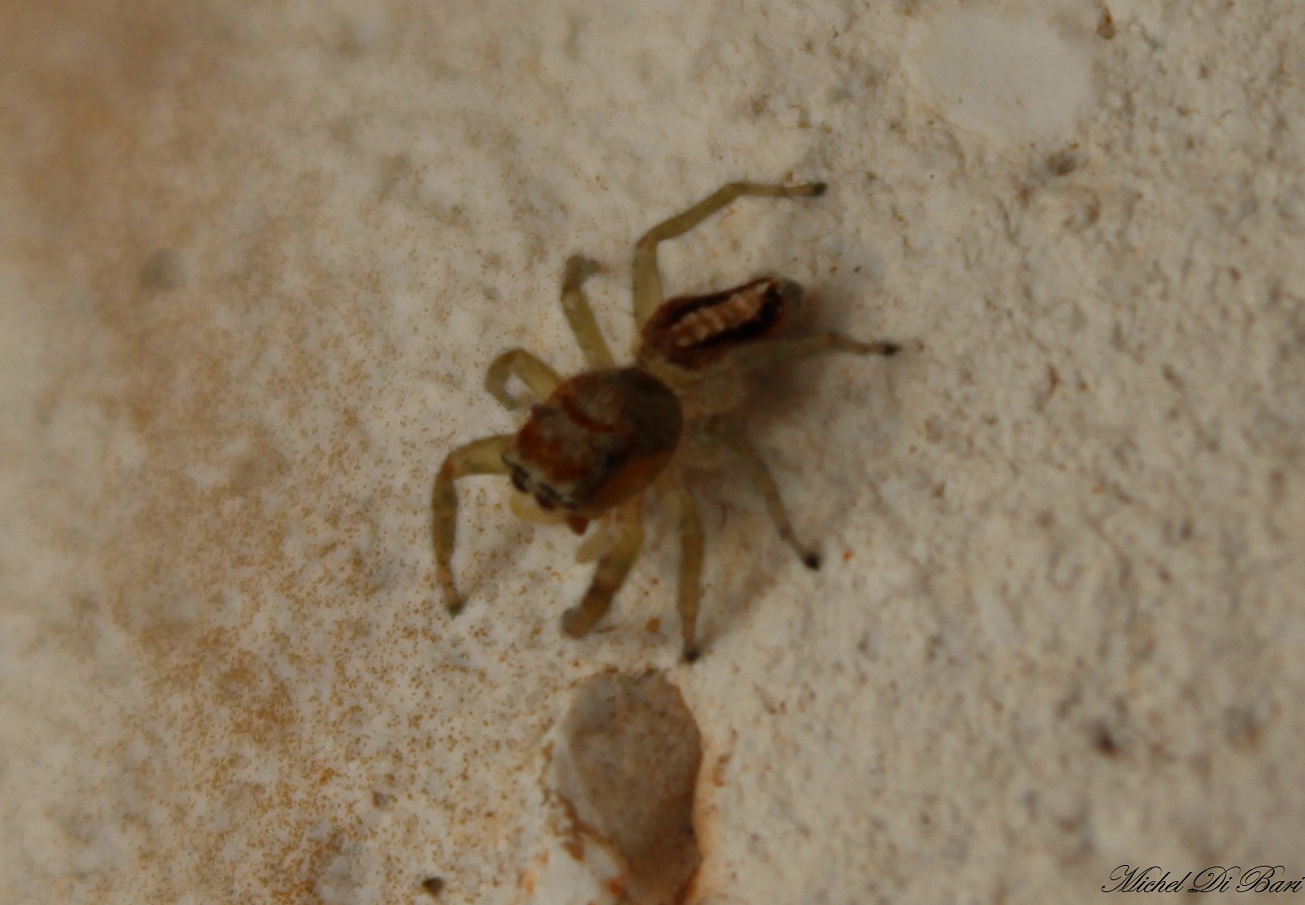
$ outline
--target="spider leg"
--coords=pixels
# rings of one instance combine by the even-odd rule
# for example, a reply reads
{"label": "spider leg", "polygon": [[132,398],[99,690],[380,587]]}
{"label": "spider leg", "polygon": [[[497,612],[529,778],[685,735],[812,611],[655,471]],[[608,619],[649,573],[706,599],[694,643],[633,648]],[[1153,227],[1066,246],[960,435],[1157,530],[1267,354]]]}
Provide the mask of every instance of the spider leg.
{"label": "spider leg", "polygon": [[500,354],[490,365],[485,378],[485,388],[509,411],[521,408],[524,404],[507,392],[508,381],[514,375],[524,383],[535,401],[540,402],[548,398],[563,380],[552,368],[536,356],[526,350],[518,348]]}
{"label": "spider leg", "polygon": [[601,556],[589,588],[580,603],[563,614],[562,627],[566,634],[578,638],[588,634],[609,610],[614,596],[623,584],[639,553],[643,537],[642,512],[642,496],[637,496],[621,507],[610,548]]}
{"label": "spider leg", "polygon": [[824,182],[794,185],[774,185],[746,182],[736,182],[727,184],[689,209],[658,224],[647,231],[636,243],[633,260],[633,296],[636,325],[641,327],[663,301],[662,281],[657,262],[657,244],[684,234],[741,196],[792,197],[820,196],[826,189]]}
{"label": "spider leg", "polygon": [[679,512],[679,530],[681,545],[681,557],[679,574],[678,609],[680,614],[683,639],[683,655],[686,661],[691,662],[697,658],[696,625],[701,589],[701,573],[703,561],[703,534],[701,521],[696,502],[686,485],[679,483],[675,490]]}
{"label": "spider leg", "polygon": [[893,356],[902,349],[898,343],[886,341],[866,343],[838,333],[831,332],[802,337],[777,339],[736,348],[729,353],[730,359],[739,367],[746,370],[780,363],[808,356],[833,352],[843,352],[855,354]]}
{"label": "spider leg", "polygon": [[564,313],[580,347],[589,369],[594,370],[613,367],[615,360],[599,328],[591,308],[583,292],[582,285],[587,278],[600,270],[599,265],[592,260],[576,255],[568,259],[563,280],[561,299]]}
{"label": "spider leg", "polygon": [[784,542],[797,554],[805,566],[813,570],[819,568],[820,556],[814,549],[801,543],[795,534],[779,493],[777,485],[765,462],[739,426],[723,421],[716,421],[711,425],[709,436],[719,441],[736,455],[745,472],[762,496],[770,517]]}
{"label": "spider leg", "polygon": [[433,542],[438,578],[443,593],[445,605],[451,615],[457,615],[465,605],[465,601],[457,590],[452,571],[452,559],[456,538],[458,504],[454,483],[459,478],[474,475],[507,473],[507,468],[502,459],[502,454],[515,435],[498,435],[477,440],[454,449],[447,455],[436,477],[432,498],[433,528]]}

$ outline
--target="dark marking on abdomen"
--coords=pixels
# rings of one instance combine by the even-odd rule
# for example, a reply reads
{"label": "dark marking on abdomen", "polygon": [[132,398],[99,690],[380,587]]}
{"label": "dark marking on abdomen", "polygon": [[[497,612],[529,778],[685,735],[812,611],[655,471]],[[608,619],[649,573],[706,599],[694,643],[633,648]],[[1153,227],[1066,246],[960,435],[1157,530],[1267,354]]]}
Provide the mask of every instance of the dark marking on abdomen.
{"label": "dark marking on abdomen", "polygon": [[641,359],[654,357],[685,368],[701,367],[724,354],[733,345],[765,339],[779,328],[788,312],[801,299],[802,287],[791,281],[767,277],[740,286],[705,295],[678,297],[664,302],[647,321],[642,331]]}

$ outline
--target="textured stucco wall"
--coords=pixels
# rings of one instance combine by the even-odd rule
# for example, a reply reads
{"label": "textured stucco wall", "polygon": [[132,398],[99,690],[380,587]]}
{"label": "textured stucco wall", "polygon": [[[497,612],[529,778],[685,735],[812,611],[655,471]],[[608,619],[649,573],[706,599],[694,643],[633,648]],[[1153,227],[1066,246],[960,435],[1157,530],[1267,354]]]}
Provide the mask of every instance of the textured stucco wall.
{"label": "textured stucco wall", "polygon": [[[703,863],[687,900],[722,903],[1039,902],[1095,899],[1117,865],[1283,864],[1290,878],[1305,876],[1305,715],[1305,309],[1305,4],[1280,2],[1088,2],[520,3],[515,0],[281,3],[61,0],[5,4],[0,44],[0,466],[0,895],[3,902],[485,902],[615,900],[618,867],[569,839],[549,765],[578,683],[603,670],[663,669],[692,714],[703,752],[693,816]],[[458,570],[472,605],[455,623],[436,606],[430,546],[429,482],[450,445],[514,426],[479,386],[484,367],[504,347],[523,344],[568,372],[580,363],[555,300],[564,259],[582,250],[607,268],[590,286],[600,322],[622,349],[630,338],[627,256],[637,233],[729,179],[828,179],[819,202],[744,202],[664,254],[669,287],[694,292],[776,270],[812,288],[811,324],[923,344],[892,361],[833,359],[787,369],[759,395],[753,425],[802,533],[822,545],[827,566],[810,574],[786,551],[738,475],[705,476],[707,653],[691,668],[678,663],[672,522],[653,519],[649,548],[603,630],[580,643],[560,636],[558,618],[587,582],[570,533],[513,520],[502,481],[466,482]]]}

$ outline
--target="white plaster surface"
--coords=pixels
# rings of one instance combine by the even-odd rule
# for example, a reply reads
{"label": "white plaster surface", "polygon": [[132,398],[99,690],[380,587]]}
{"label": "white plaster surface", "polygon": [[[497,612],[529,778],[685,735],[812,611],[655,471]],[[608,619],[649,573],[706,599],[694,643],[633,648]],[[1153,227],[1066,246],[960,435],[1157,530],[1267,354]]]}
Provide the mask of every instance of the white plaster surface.
{"label": "white plaster surface", "polygon": [[[703,860],[690,903],[1095,902],[1118,864],[1159,865],[1175,876],[1214,864],[1282,864],[1289,880],[1305,876],[1305,462],[1305,4],[1265,2],[667,2],[61,0],[5,6],[0,48],[0,900],[5,903],[422,902],[436,876],[440,903],[523,902],[542,859],[563,857],[544,820],[546,741],[579,682],[604,668],[665,669],[693,712],[704,744],[695,819]],[[786,553],[742,479],[704,477],[708,553],[701,661],[677,663],[673,535],[664,519],[603,631],[576,643],[557,625],[588,579],[569,532],[515,522],[502,481],[466,481],[458,571],[472,604],[451,623],[434,596],[428,503],[432,476],[450,445],[515,426],[479,386],[495,353],[522,344],[569,372],[580,363],[555,300],[564,259],[582,250],[608,268],[590,284],[599,320],[622,348],[629,341],[627,256],[637,233],[729,179],[828,179],[818,202],[744,202],[665,254],[668,286],[695,292],[775,270],[811,287],[814,324],[924,345],[891,361],[832,359],[789,369],[757,398],[755,429],[801,531],[824,548],[826,567],[813,575]],[[576,879],[575,902],[620,886]]]}

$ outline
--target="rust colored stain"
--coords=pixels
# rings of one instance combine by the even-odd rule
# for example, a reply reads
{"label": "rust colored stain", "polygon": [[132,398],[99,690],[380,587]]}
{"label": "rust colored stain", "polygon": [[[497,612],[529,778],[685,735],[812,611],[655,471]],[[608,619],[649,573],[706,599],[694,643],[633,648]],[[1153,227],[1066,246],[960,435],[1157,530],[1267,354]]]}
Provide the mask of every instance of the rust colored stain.
{"label": "rust colored stain", "polygon": [[[326,477],[341,460],[350,429],[346,420],[319,463],[291,468],[273,433],[260,421],[258,401],[241,392],[242,368],[267,348],[269,334],[293,335],[295,311],[279,305],[271,288],[283,263],[283,239],[303,210],[270,212],[219,252],[194,240],[204,230],[230,219],[240,177],[260,165],[258,136],[237,134],[233,109],[267,102],[277,89],[242,72],[238,24],[254,7],[209,2],[58,0],[52,3],[5,3],[0,32],[0,128],[4,171],[17,173],[27,230],[19,240],[30,271],[90,302],[86,313],[111,347],[118,381],[103,403],[140,443],[142,466],[124,471],[104,510],[87,515],[112,534],[103,551],[107,613],[139,645],[137,668],[150,685],[153,704],[122,729],[123,785],[139,790],[155,816],[141,828],[133,880],[144,903],[197,895],[219,902],[239,888],[285,903],[321,901],[321,879],[361,830],[353,816],[321,805],[341,778],[335,765],[314,762],[305,740],[331,727],[307,723],[293,681],[280,675],[270,656],[331,657],[338,651],[294,652],[293,638],[267,635],[262,646],[248,647],[248,632],[213,627],[205,612],[232,590],[253,601],[277,593],[301,614],[312,611],[318,589],[296,577],[283,540],[306,505],[265,507],[264,490],[277,483],[291,497],[331,508]],[[290,344],[283,389],[291,412],[319,381],[311,357]],[[235,335],[223,327],[215,310],[265,304],[262,335]],[[202,801],[235,822],[228,832],[213,832],[194,809]],[[220,461],[223,474],[209,484],[192,478],[189,467]],[[223,274],[224,280],[197,287],[188,273]],[[361,568],[348,579],[361,588],[369,579]],[[240,856],[223,851],[235,837]],[[234,265],[209,258],[227,254]]]}

